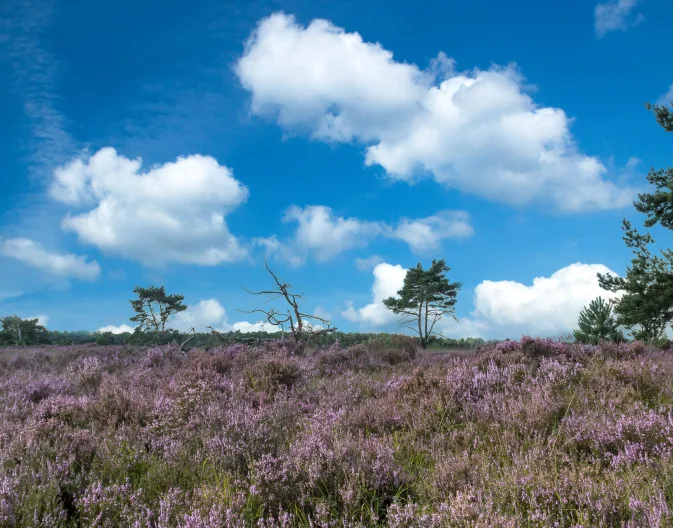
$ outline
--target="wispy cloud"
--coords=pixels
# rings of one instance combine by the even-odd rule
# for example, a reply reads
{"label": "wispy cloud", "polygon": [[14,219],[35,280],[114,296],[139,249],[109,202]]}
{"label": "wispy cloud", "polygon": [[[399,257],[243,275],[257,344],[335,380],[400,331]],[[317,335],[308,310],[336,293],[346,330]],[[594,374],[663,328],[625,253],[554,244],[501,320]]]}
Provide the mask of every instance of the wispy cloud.
{"label": "wispy cloud", "polygon": [[54,15],[54,6],[51,0],[11,0],[2,3],[0,14],[3,24],[0,34],[0,44],[4,51],[0,56],[4,57],[9,67],[11,90],[21,103],[28,129],[30,133],[25,145],[26,156],[31,175],[41,180],[48,177],[53,168],[71,156],[76,146],[74,140],[67,131],[66,120],[60,111],[57,84],[59,65],[56,59],[44,44],[44,35],[51,25]]}
{"label": "wispy cloud", "polygon": [[645,18],[642,14],[634,12],[636,7],[642,3],[642,0],[611,0],[607,2],[598,4],[595,8],[595,28],[597,37],[601,38],[610,31],[625,30],[642,22]]}
{"label": "wispy cloud", "polygon": [[99,264],[95,261],[89,261],[85,255],[79,255],[49,251],[41,247],[41,245],[29,239],[23,238],[13,238],[0,241],[0,254],[17,260],[27,265],[55,276],[66,278],[77,278],[83,280],[95,280],[100,274],[101,270]]}
{"label": "wispy cloud", "polygon": [[673,84],[671,84],[668,90],[665,94],[661,95],[657,102],[658,105],[665,105],[665,106],[673,104]]}

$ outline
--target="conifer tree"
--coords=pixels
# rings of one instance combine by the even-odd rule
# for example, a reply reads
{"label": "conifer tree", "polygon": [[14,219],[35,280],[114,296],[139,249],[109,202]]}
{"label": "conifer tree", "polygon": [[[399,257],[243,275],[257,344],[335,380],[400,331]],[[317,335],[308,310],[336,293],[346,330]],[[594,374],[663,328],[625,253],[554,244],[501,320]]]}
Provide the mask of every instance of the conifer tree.
{"label": "conifer tree", "polygon": [[[655,242],[650,233],[641,234],[625,219],[623,221],[624,239],[628,247],[634,249],[634,256],[624,278],[608,274],[598,274],[599,284],[603,289],[624,294],[614,306],[617,323],[630,329],[634,338],[646,341],[656,341],[662,338],[666,328],[673,320],[673,251],[664,248],[657,256],[648,247]],[[653,192],[639,194],[638,201],[634,203],[636,210],[647,215],[644,227],[650,228],[658,224],[667,229],[673,229],[673,167],[663,169],[650,169],[646,180],[655,187]],[[667,132],[673,132],[673,114],[667,106],[646,104],[647,109],[652,110],[659,125]]]}
{"label": "conifer tree", "polygon": [[435,331],[435,326],[446,314],[456,319],[454,313],[457,300],[457,293],[461,286],[461,283],[450,283],[445,275],[450,269],[443,260],[433,260],[431,267],[425,271],[419,262],[416,267],[409,269],[405,277],[403,288],[398,291],[399,298],[391,297],[383,301],[384,305],[395,313],[404,315],[403,325],[417,333],[422,348],[426,348],[432,336],[442,336],[439,332]]}
{"label": "conifer tree", "polygon": [[582,343],[595,345],[601,342],[609,341],[618,342],[623,340],[623,336],[619,329],[616,321],[613,316],[613,304],[611,301],[605,302],[602,297],[598,297],[582,310],[579,317],[578,324],[578,329],[574,331],[574,336],[576,341]]}

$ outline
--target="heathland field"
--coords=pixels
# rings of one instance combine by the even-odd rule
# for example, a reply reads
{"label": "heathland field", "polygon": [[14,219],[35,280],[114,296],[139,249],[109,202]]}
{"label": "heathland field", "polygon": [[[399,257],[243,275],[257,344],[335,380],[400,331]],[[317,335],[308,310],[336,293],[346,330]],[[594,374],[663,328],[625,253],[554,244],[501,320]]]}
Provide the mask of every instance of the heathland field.
{"label": "heathland field", "polygon": [[137,350],[118,347],[91,346],[4,349],[0,371],[0,526],[129,526],[146,527],[293,526],[490,527],[673,526],[673,356],[638,344],[588,346],[525,338],[519,342],[507,341],[469,354],[415,353],[415,347],[381,348],[358,345],[342,350],[338,345],[301,355],[287,342],[273,342],[254,348],[239,344],[181,355],[174,345]]}

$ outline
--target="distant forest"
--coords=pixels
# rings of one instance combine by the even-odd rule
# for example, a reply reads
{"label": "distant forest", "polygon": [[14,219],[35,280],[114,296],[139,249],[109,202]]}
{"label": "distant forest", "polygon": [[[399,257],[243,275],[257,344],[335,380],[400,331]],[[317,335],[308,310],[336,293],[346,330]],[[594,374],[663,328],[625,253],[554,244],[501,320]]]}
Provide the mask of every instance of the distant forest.
{"label": "distant forest", "polygon": [[[142,344],[139,334],[124,333],[118,334],[85,331],[64,331],[46,330],[39,333],[39,338],[32,344],[72,345],[92,343],[103,345]],[[206,333],[196,333],[195,338],[189,341],[189,347],[212,347],[229,343],[247,343],[254,344],[263,341],[283,338],[282,332],[257,332],[243,333],[239,331],[214,334],[210,332]],[[391,339],[394,334],[382,333],[351,333],[335,332],[318,336],[311,340],[311,346],[318,348],[329,346],[338,341],[343,346],[349,346],[373,341],[384,342]],[[428,348],[439,349],[474,349],[487,343],[483,338],[467,338],[455,339],[435,337],[428,343]],[[171,342],[181,342],[193,334],[174,331],[167,331],[160,341]]]}

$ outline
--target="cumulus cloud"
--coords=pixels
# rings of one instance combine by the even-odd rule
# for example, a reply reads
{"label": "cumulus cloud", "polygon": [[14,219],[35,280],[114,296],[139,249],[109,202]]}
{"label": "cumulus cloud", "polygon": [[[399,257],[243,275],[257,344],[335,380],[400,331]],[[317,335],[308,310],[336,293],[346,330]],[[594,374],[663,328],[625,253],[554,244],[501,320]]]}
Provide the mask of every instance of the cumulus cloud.
{"label": "cumulus cloud", "polygon": [[33,320],[37,319],[38,325],[40,325],[46,328],[49,321],[49,316],[45,315],[31,315],[29,316],[21,317],[21,319],[26,320]]}
{"label": "cumulus cloud", "polygon": [[231,326],[230,330],[235,332],[240,331],[241,333],[262,332],[277,332],[281,330],[281,328],[270,323],[262,321],[260,321],[253,323],[243,321],[241,322],[237,322],[232,325]]}
{"label": "cumulus cloud", "polygon": [[438,214],[420,219],[403,219],[393,232],[393,236],[406,242],[414,252],[421,253],[437,249],[442,240],[452,238],[464,238],[474,235],[474,230],[471,225],[468,213],[461,211],[445,211]]}
{"label": "cumulus cloud", "polygon": [[284,213],[283,222],[294,222],[298,224],[294,238],[295,243],[301,248],[311,251],[318,261],[325,261],[346,250],[366,246],[371,240],[385,231],[385,227],[382,223],[359,220],[354,218],[335,217],[331,209],[324,206],[309,206],[303,208],[292,206]]}
{"label": "cumulus cloud", "polygon": [[357,141],[366,145],[365,164],[382,166],[390,178],[412,183],[424,175],[430,175],[442,185],[517,206],[536,200],[551,201],[557,208],[567,211],[616,208],[631,204],[634,189],[618,186],[606,178],[608,170],[597,158],[585,155],[578,148],[570,131],[571,120],[562,109],[538,106],[526,91],[524,80],[514,66],[455,73],[452,59],[440,54],[427,70],[394,60],[392,53],[378,44],[365,42],[358,33],[349,33],[325,20],[314,20],[306,27],[297,23],[294,17],[278,13],[262,20],[247,42],[243,54],[235,66],[242,85],[251,93],[251,112],[274,119],[283,127],[324,141],[345,142]]}
{"label": "cumulus cloud", "polygon": [[187,310],[178,313],[172,316],[168,322],[168,326],[177,330],[184,332],[191,331],[191,327],[196,327],[202,330],[206,327],[210,326],[219,331],[229,331],[229,326],[227,322],[227,314],[225,308],[215,299],[202,300],[193,306],[189,306]]}
{"label": "cumulus cloud", "polygon": [[275,234],[270,237],[262,237],[253,239],[253,244],[265,248],[265,254],[273,256],[276,260],[284,262],[294,267],[302,266],[305,262],[305,255],[299,254],[296,248],[291,247],[286,243],[280,241]]}
{"label": "cumulus cloud", "polygon": [[[528,285],[513,281],[496,281],[484,280],[474,290],[474,310],[469,317],[460,317],[458,324],[451,318],[445,318],[439,326],[439,330],[448,337],[518,338],[525,334],[547,336],[552,336],[571,331],[576,328],[577,320],[582,309],[598,296],[608,299],[616,299],[620,296],[599,288],[597,273],[614,273],[604,265],[576,263],[558,270],[549,277],[537,277]],[[388,310],[383,304],[384,298],[397,297],[397,293],[402,287],[407,270],[399,265],[380,263],[373,270],[372,303],[357,309],[351,301],[347,301],[342,316],[349,321],[358,323],[367,328],[380,328],[400,321],[399,317]]]}
{"label": "cumulus cloud", "polygon": [[[278,332],[280,328],[264,321],[254,322],[240,321],[229,324],[227,311],[216,298],[202,300],[195,304],[190,306],[185,311],[172,315],[167,322],[167,327],[183,332],[191,332],[193,327],[198,332],[209,331],[207,327],[211,327],[217,331],[222,332],[238,331],[245,333],[262,331],[271,332]],[[126,324],[116,326],[106,326],[98,329],[99,332],[110,332],[114,333],[133,332],[134,328]]]}
{"label": "cumulus cloud", "polygon": [[193,326],[198,330],[202,331],[207,327],[211,327],[218,331],[223,332],[238,331],[245,333],[262,331],[271,332],[275,332],[280,331],[280,328],[269,323],[261,321],[252,323],[245,321],[234,322],[233,324],[229,324],[227,312],[217,299],[211,298],[212,299],[202,300],[195,305],[182,312],[176,314],[169,320],[169,326],[183,332],[190,332]]}
{"label": "cumulus cloud", "polygon": [[25,238],[11,238],[0,241],[0,251],[3,255],[17,260],[25,264],[55,276],[65,278],[75,278],[83,280],[95,280],[101,273],[100,265],[95,261],[89,261],[87,256],[55,252],[46,250],[33,240]]}
{"label": "cumulus cloud", "polygon": [[91,157],[77,159],[56,170],[50,191],[51,197],[80,211],[67,214],[62,223],[64,229],[75,232],[81,241],[147,265],[160,265],[170,262],[210,265],[241,260],[246,257],[246,251],[230,232],[224,217],[248,198],[248,189],[235,179],[230,169],[208,156],[192,155],[141,172],[142,159],[130,160],[108,147],[100,150]]}
{"label": "cumulus cloud", "polygon": [[361,271],[372,271],[380,263],[384,262],[383,258],[377,255],[373,255],[366,258],[356,258],[355,261],[356,268]]}
{"label": "cumulus cloud", "polygon": [[399,317],[386,308],[383,303],[384,298],[397,297],[397,292],[402,288],[407,271],[403,266],[386,263],[380,263],[373,269],[374,280],[372,291],[373,298],[371,303],[361,308],[356,309],[353,302],[347,300],[346,308],[342,313],[343,317],[352,322],[357,322],[366,327],[381,327],[399,321]]}
{"label": "cumulus cloud", "polygon": [[550,276],[534,278],[532,284],[528,285],[513,281],[483,281],[475,288],[474,297],[475,309],[469,318],[460,319],[460,324],[450,324],[443,329],[445,334],[467,337],[517,338],[524,334],[551,336],[572,331],[576,327],[579,314],[584,307],[599,295],[606,299],[614,299],[619,295],[599,288],[597,273],[615,273],[602,264],[575,263],[557,271]]}
{"label": "cumulus cloud", "polygon": [[595,10],[595,27],[596,33],[599,38],[612,31],[619,30],[624,30],[643,21],[644,19],[643,15],[633,13],[635,8],[641,3],[641,0],[610,0],[610,1],[596,5]]}
{"label": "cumulus cloud", "polygon": [[298,224],[291,241],[282,243],[276,236],[256,239],[255,243],[265,247],[267,254],[274,255],[277,259],[295,266],[303,265],[310,254],[318,261],[324,262],[347,250],[365,247],[375,238],[380,237],[401,240],[407,243],[414,252],[425,252],[438,249],[441,241],[451,238],[463,238],[473,235],[469,214],[463,211],[442,211],[429,217],[418,219],[403,218],[395,227],[384,222],[340,217],[335,215],[330,207],[322,206],[307,206],[303,208],[292,206],[283,215],[283,223],[294,222]]}
{"label": "cumulus cloud", "polygon": [[668,106],[669,105],[673,105],[673,85],[672,83],[669,87],[668,91],[659,98],[657,102],[658,105]]}
{"label": "cumulus cloud", "polygon": [[109,332],[113,334],[132,333],[134,332],[134,328],[126,324],[122,324],[118,326],[111,325],[105,326],[98,329],[97,332],[104,333]]}

